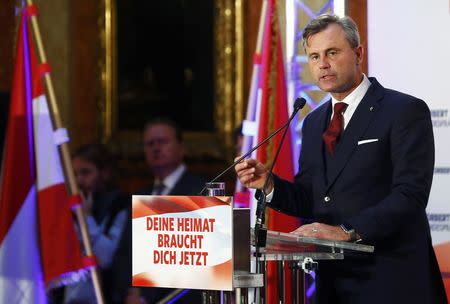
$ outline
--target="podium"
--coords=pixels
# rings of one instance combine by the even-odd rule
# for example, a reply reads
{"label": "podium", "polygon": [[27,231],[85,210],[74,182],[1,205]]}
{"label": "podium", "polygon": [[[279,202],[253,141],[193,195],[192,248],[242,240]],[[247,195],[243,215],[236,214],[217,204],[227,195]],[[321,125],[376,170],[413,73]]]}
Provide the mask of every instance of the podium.
{"label": "podium", "polygon": [[[291,299],[293,304],[300,304],[305,303],[305,274],[315,271],[322,260],[343,260],[346,253],[357,252],[371,254],[374,250],[374,246],[341,241],[333,241],[315,238],[303,237],[293,234],[267,230],[266,246],[260,249],[260,259],[255,258],[255,240],[253,227],[246,231],[245,227],[249,227],[249,209],[233,209],[233,262],[234,272],[233,277],[234,303],[248,304],[248,288],[258,288],[257,297],[253,302],[258,303],[266,303],[265,286],[267,286],[265,270],[268,262],[276,261],[278,270],[277,277],[278,303],[286,303],[285,264],[288,264],[291,277]],[[230,303],[231,295],[226,293],[220,302],[218,293],[210,292],[204,295],[204,303]],[[259,263],[260,273],[251,273],[249,264],[251,260]]]}
{"label": "podium", "polygon": [[[352,251],[371,253],[374,251],[374,246],[348,242],[326,240],[317,238],[303,237],[290,233],[277,232],[268,230],[267,233],[267,239],[266,246],[260,251],[266,260],[278,260],[299,261],[308,258],[314,260],[324,260],[343,259],[345,252]],[[252,245],[254,242],[253,227],[251,230],[252,240]]]}
{"label": "podium", "polygon": [[[345,254],[350,252],[373,253],[375,246],[339,241],[333,241],[315,238],[303,237],[294,234],[272,231],[268,230],[267,235],[266,246],[260,249],[259,267],[262,271],[263,276],[265,277],[265,271],[268,261],[276,261],[278,270],[277,273],[277,295],[278,299],[277,303],[285,303],[286,294],[285,269],[285,264],[288,264],[291,277],[291,303],[296,304],[305,303],[305,273],[310,273],[316,270],[321,260],[341,260],[345,258]],[[260,291],[260,296],[255,303],[265,303],[264,299],[266,299],[265,292],[266,280]],[[251,229],[252,241],[254,245],[254,238],[253,229]],[[252,258],[256,260],[254,254]]]}
{"label": "podium", "polygon": [[[304,273],[313,271],[321,260],[343,259],[347,251],[373,252],[374,247],[366,245],[302,237],[287,233],[268,231],[266,246],[260,249],[258,259],[255,256],[253,232],[250,228],[250,209],[232,209],[232,197],[214,196],[151,196],[134,195],[132,204],[132,286],[175,288],[178,294],[183,288],[203,290],[203,303],[231,303],[232,295],[235,299],[234,303],[247,303],[248,288],[256,288],[256,303],[262,303],[265,298],[265,272],[251,273],[250,269],[251,259],[255,260],[260,269],[265,269],[268,262],[275,261],[281,266],[289,262],[293,286],[300,287],[304,284]],[[284,267],[279,267],[279,303],[285,303]],[[292,288],[292,298],[298,303],[303,303],[304,293],[303,288]]]}

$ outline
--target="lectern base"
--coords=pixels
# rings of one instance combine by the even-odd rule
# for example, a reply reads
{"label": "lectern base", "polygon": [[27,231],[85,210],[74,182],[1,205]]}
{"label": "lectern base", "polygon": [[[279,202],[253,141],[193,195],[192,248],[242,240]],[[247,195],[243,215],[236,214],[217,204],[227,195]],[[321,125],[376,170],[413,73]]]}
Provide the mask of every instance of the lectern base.
{"label": "lectern base", "polygon": [[[202,303],[205,304],[229,304],[233,303],[238,304],[248,304],[248,288],[259,288],[264,286],[264,274],[258,274],[241,271],[234,273],[233,285],[235,289],[233,292],[227,291],[204,291]],[[234,293],[234,302],[231,301]]]}

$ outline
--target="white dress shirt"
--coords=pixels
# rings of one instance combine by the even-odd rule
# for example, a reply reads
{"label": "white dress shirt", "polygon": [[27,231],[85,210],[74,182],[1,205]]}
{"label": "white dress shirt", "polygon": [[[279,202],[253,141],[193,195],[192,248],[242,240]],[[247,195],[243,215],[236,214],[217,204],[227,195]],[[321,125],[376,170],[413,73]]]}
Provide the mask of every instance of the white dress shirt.
{"label": "white dress shirt", "polygon": [[[164,186],[164,187],[163,191],[159,194],[164,195],[165,195],[169,194],[174,187],[185,171],[186,170],[186,166],[184,164],[180,164],[173,172],[161,181],[162,180],[156,180],[154,181],[154,185],[161,184],[161,182]],[[156,194],[154,189],[152,193],[152,194]]]}
{"label": "white dress shirt", "polygon": [[332,97],[332,111],[331,120],[334,114],[334,105],[339,102],[343,102],[349,105],[347,107],[343,114],[344,120],[344,129],[346,128],[357,107],[367,92],[371,84],[370,80],[363,73],[363,79],[359,86],[354,89],[350,94],[343,99],[344,100],[339,101]]}
{"label": "white dress shirt", "polygon": [[[357,107],[367,92],[371,84],[370,80],[369,80],[365,74],[363,74],[363,79],[361,83],[347,96],[343,100],[339,101],[332,97],[332,111],[331,120],[334,114],[334,105],[339,102],[343,102],[348,104],[347,108],[343,114],[344,120],[344,129],[346,128]],[[274,188],[266,197],[266,201],[269,202],[273,199]]]}

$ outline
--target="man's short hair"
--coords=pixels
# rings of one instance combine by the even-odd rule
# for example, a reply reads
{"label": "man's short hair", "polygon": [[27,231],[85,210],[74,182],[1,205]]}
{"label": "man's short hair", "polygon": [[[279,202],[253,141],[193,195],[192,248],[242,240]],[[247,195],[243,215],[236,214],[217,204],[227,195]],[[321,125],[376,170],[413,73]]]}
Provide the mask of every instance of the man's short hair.
{"label": "man's short hair", "polygon": [[302,36],[303,40],[303,47],[306,49],[308,39],[312,36],[324,30],[331,24],[336,24],[340,26],[344,31],[347,39],[351,46],[351,47],[355,48],[360,45],[360,37],[358,29],[356,24],[349,16],[341,17],[334,15],[326,14],[322,14],[316,18],[310,21],[310,22],[306,27],[304,31]]}
{"label": "man's short hair", "polygon": [[173,120],[169,118],[165,117],[158,117],[150,120],[146,122],[144,129],[144,131],[148,129],[150,127],[156,125],[165,125],[170,127],[175,131],[175,135],[178,142],[181,143],[183,142],[183,136],[182,131],[178,124]]}

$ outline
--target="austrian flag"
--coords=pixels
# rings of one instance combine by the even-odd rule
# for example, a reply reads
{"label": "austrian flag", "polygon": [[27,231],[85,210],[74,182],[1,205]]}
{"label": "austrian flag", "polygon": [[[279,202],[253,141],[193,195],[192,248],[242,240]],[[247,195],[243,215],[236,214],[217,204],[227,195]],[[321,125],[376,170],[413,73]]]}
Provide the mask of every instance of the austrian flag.
{"label": "austrian flag", "polygon": [[0,183],[0,303],[46,303],[46,290],[76,280],[83,271],[80,246],[76,233],[69,202],[51,120],[35,53],[27,24],[27,16],[23,15],[18,33],[17,46],[9,115]]}

